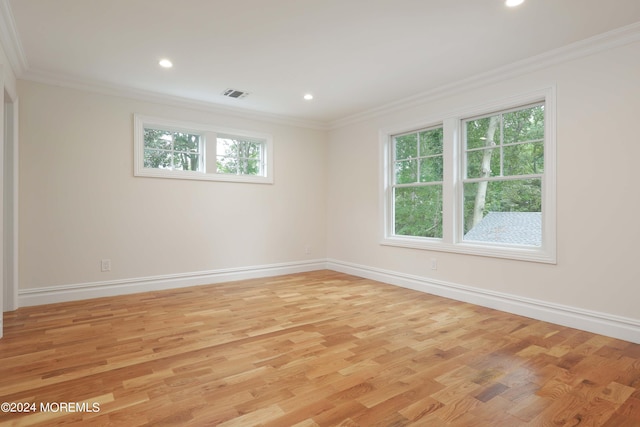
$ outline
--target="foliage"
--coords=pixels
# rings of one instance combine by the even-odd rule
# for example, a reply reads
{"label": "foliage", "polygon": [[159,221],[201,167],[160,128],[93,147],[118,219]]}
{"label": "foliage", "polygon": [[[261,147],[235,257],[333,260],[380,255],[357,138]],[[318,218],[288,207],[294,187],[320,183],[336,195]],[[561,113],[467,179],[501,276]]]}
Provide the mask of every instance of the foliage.
{"label": "foliage", "polygon": [[[156,129],[146,128],[144,132],[144,167],[149,168],[196,171],[201,170],[201,162],[203,161],[202,142],[200,135],[177,131],[176,132]],[[239,139],[235,137],[227,137],[219,136],[217,140],[216,150],[217,154],[216,165],[218,173],[238,175],[260,175],[262,171],[262,143],[254,141]]]}
{"label": "foliage", "polygon": [[178,170],[188,170],[195,171],[199,170],[201,158],[200,145],[200,135],[181,132],[173,132],[155,129],[144,129],[144,167],[149,168],[156,168]]}
{"label": "foliage", "polygon": [[430,237],[442,237],[442,190],[443,168],[443,128],[429,129],[394,137],[394,165],[395,183],[398,184],[394,190],[394,214],[395,234],[400,235]]}
{"label": "foliage", "polygon": [[[464,121],[463,126],[465,144],[463,173],[466,180],[473,180],[463,184],[465,234],[473,225],[474,210],[482,199],[482,216],[490,212],[541,212],[541,175],[544,171],[544,105],[537,105]],[[394,212],[394,231],[395,235],[442,238],[443,162],[443,128],[439,127],[393,136],[394,175],[393,192]],[[494,125],[490,131],[492,116]],[[479,199],[478,191],[484,192]]]}
{"label": "foliage", "polygon": [[442,237],[442,185],[430,185],[426,186],[396,188],[394,193],[395,205],[395,234],[409,236],[434,237]]}
{"label": "foliage", "polygon": [[[486,180],[486,197],[484,201],[483,215],[492,212],[542,212],[541,180],[537,175],[544,173],[544,105],[538,105],[492,116],[497,119],[500,125],[496,130],[491,142],[488,133],[491,117],[486,117],[465,121],[466,143],[466,175],[468,179],[480,178],[483,180],[464,184],[464,215],[465,233],[473,227],[473,216],[477,201],[477,194],[481,187],[481,182]],[[483,171],[482,158],[487,152],[491,155],[490,171]]]}
{"label": "foliage", "polygon": [[218,137],[217,142],[217,157],[216,161],[218,173],[232,174],[237,175],[261,175],[261,155],[263,148],[260,142],[239,139],[234,137]]}

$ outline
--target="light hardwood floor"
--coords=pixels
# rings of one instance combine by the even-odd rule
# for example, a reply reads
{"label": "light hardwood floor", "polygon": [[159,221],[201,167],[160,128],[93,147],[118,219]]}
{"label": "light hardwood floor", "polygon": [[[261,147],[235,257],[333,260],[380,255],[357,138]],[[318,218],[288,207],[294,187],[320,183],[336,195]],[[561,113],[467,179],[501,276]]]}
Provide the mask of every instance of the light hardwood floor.
{"label": "light hardwood floor", "polygon": [[[271,278],[25,308],[5,314],[5,336],[0,342],[0,402],[36,404],[35,413],[0,413],[0,425],[101,425],[336,426],[640,426],[640,345],[445,299],[328,270]],[[79,412],[59,411],[62,402],[71,402]]]}

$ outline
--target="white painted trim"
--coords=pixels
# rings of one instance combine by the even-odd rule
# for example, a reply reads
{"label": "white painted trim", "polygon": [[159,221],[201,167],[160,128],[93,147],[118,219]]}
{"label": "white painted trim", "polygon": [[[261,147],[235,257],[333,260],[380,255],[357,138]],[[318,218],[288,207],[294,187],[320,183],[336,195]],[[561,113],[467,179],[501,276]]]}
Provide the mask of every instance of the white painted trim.
{"label": "white painted trim", "polygon": [[99,94],[126,98],[144,102],[158,103],[164,105],[201,111],[213,114],[217,114],[288,126],[325,131],[328,127],[326,123],[319,121],[305,119],[261,111],[218,104],[212,102],[202,101],[171,95],[115,84],[86,79],[35,69],[28,69],[19,76],[20,79],[66,88],[74,89]]}
{"label": "white painted trim", "polygon": [[414,290],[444,297],[552,323],[633,342],[640,343],[640,319],[634,319],[498,292],[485,290],[468,286],[331,259],[317,259],[306,261],[188,273],[157,276],[19,290],[19,306],[30,306],[169,289],[283,275],[328,269]]}
{"label": "white painted trim", "polygon": [[0,338],[3,338],[3,318],[2,314],[5,306],[4,302],[6,289],[5,290],[6,282],[4,272],[4,244],[5,240],[4,231],[4,208],[3,204],[4,196],[4,168],[5,122],[5,114],[4,110],[6,105],[4,101],[5,93],[4,86],[4,71],[6,67],[0,64],[0,87],[2,90],[1,97],[2,101],[0,104]]}
{"label": "white painted trim", "polygon": [[14,73],[18,76],[28,69],[28,65],[25,53],[16,29],[15,21],[10,6],[9,0],[0,0],[0,42],[4,48],[5,53]]}
{"label": "white painted trim", "polygon": [[640,344],[640,319],[633,319],[544,301],[447,282],[393,271],[370,267],[332,259],[327,259],[327,268],[333,270],[366,278],[423,292],[523,316],[552,323],[612,337]]}
{"label": "white painted trim", "polygon": [[635,42],[640,41],[640,22],[623,27],[589,38],[468,78],[437,87],[413,96],[329,122],[303,119],[259,111],[244,109],[174,96],[112,84],[87,80],[30,68],[13,24],[13,16],[8,5],[8,0],[0,0],[0,25],[0,29],[7,28],[0,32],[0,39],[17,78],[48,84],[115,96],[120,96],[147,102],[157,102],[172,106],[195,109],[214,113],[230,115],[273,123],[319,130],[335,129],[407,108],[428,103],[444,97],[470,90],[559,64]]}
{"label": "white painted trim", "polygon": [[[380,244],[384,245],[445,252],[458,253],[544,263],[556,264],[556,110],[557,98],[555,85],[549,85],[505,98],[491,100],[485,103],[442,113],[408,125],[392,125],[379,130],[379,150],[381,169],[379,198],[380,218],[382,219]],[[481,242],[467,242],[462,239],[463,220],[462,215],[463,199],[461,174],[464,151],[462,144],[460,122],[465,118],[517,108],[542,101],[545,105],[545,172],[542,181],[543,207],[543,246],[539,247],[511,246]],[[392,189],[394,169],[392,163],[392,136],[427,128],[442,125],[444,133],[443,220],[443,238],[429,238],[413,236],[401,236],[393,234],[393,212]]]}
{"label": "white painted trim", "polygon": [[[233,182],[241,183],[274,184],[274,149],[273,138],[270,134],[229,128],[210,124],[198,123],[147,116],[135,113],[133,117],[134,139],[134,176],[143,177]],[[193,171],[158,169],[144,167],[144,131],[147,127],[164,130],[190,132],[201,135],[206,139],[210,136],[211,140],[207,141],[201,155],[206,164],[215,164],[216,157],[215,146],[215,139],[218,134],[231,135],[243,138],[255,139],[263,144],[263,154],[266,158],[265,167],[266,175],[255,176],[251,175],[237,175],[218,173],[214,170],[208,171]]]}
{"label": "white painted trim", "polygon": [[20,307],[80,300],[145,292],[180,288],[233,281],[267,277],[326,269],[325,259],[314,260],[245,267],[223,269],[207,271],[146,277],[108,281],[95,282],[27,289],[20,289],[18,297]]}
{"label": "white painted trim", "polygon": [[19,132],[19,122],[18,113],[19,109],[18,98],[10,99],[11,107],[9,117],[11,122],[8,126],[11,136],[9,142],[10,146],[5,146],[5,191],[10,186],[9,191],[4,193],[6,207],[10,209],[5,211],[5,228],[4,233],[5,239],[5,280],[4,311],[12,311],[18,308],[19,266],[18,258],[19,254],[19,175],[19,146],[18,142]]}
{"label": "white painted trim", "polygon": [[610,31],[519,61],[464,79],[443,85],[418,94],[349,116],[328,123],[328,128],[332,130],[388,114],[396,111],[430,103],[442,98],[465,92],[485,86],[507,80],[555,65],[560,64],[639,41],[640,41],[640,22]]}

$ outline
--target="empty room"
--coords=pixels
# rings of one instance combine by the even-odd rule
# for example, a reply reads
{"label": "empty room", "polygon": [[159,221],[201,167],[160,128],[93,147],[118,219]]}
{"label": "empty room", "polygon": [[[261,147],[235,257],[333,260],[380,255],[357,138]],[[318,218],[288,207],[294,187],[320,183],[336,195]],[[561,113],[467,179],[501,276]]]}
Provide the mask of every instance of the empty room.
{"label": "empty room", "polygon": [[640,279],[638,254],[640,199],[636,161],[640,161],[640,3],[636,0],[322,0],[0,0],[0,80],[3,90],[1,130],[0,265],[0,426],[437,426],[640,426]]}

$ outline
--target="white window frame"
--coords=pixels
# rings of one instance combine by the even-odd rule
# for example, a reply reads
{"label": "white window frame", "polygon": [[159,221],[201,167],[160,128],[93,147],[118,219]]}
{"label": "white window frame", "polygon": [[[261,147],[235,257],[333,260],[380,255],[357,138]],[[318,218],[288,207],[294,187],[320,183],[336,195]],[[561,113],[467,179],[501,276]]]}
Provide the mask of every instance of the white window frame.
{"label": "white window frame", "polygon": [[[416,123],[380,129],[380,141],[381,183],[380,202],[382,235],[379,243],[383,245],[484,256],[556,264],[556,256],[556,90],[554,86],[508,98],[432,117]],[[542,179],[542,245],[538,247],[496,244],[463,240],[463,204],[464,150],[461,124],[465,119],[499,112],[532,104],[538,102],[544,102],[545,109],[544,173]],[[393,235],[394,226],[392,185],[393,181],[393,136],[414,130],[443,125],[444,144],[443,149],[443,238],[435,238]]]}
{"label": "white window frame", "polygon": [[[420,169],[418,169],[416,182],[410,183],[400,184],[396,182],[395,171],[395,165],[398,160],[394,148],[394,142],[390,140],[390,163],[391,173],[389,176],[389,180],[391,204],[391,216],[395,218],[395,194],[398,189],[405,188],[420,188],[434,186],[439,186],[444,188],[444,180],[423,182],[420,178]],[[435,125],[410,131],[392,135],[391,138],[395,139],[402,136],[413,134],[417,134],[443,128],[443,124],[441,123]],[[421,159],[430,158],[442,157],[444,162],[444,152],[435,155],[431,154],[423,157],[420,152],[420,144],[418,139],[417,149],[418,153],[417,161],[419,166],[421,163]],[[395,235],[395,221],[392,219],[390,226],[391,233]],[[423,238],[442,240],[438,237],[425,237]],[[397,235],[405,238],[411,236],[401,235]],[[444,140],[443,142],[443,151],[444,149]],[[408,159],[399,159],[403,161]]]}
{"label": "white window frame", "polygon": [[[250,183],[273,184],[273,139],[271,135],[262,133],[216,126],[206,124],[180,121],[137,114],[134,114],[134,176],[147,177],[182,179]],[[144,128],[149,128],[161,130],[187,132],[200,135],[202,147],[201,164],[200,170],[196,171],[177,170],[154,168],[148,168],[144,166]],[[246,175],[219,173],[216,169],[216,148],[218,134],[222,137],[235,137],[262,143],[262,169],[263,175]]]}

